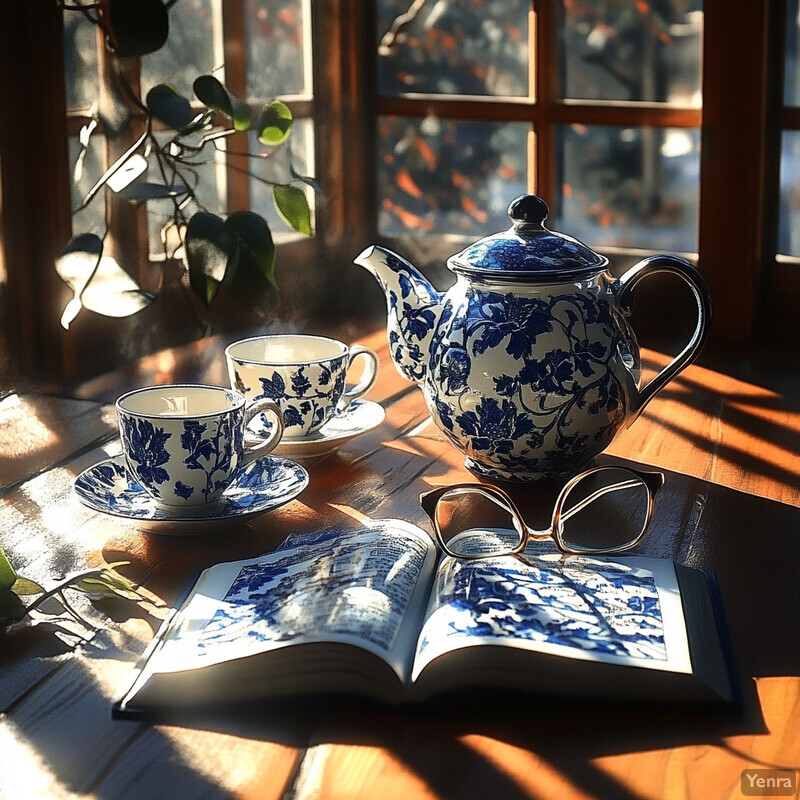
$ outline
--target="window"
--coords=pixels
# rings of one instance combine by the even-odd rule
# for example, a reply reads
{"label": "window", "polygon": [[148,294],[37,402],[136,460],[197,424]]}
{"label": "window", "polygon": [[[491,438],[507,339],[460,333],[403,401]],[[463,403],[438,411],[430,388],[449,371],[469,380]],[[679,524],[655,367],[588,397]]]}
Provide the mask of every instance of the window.
{"label": "window", "polygon": [[[79,136],[89,118],[88,107],[96,101],[105,112],[133,113],[134,126],[104,147],[97,131],[84,166],[84,189],[130,142],[137,124],[135,103],[125,102],[114,62],[97,33],[76,11],[63,12],[54,3],[33,3],[1,11],[4,74],[19,77],[3,86],[3,99],[20,113],[2,121],[0,152],[4,199],[2,249],[0,261],[0,377],[5,385],[41,378],[67,379],[100,372],[155,349],[197,337],[212,325],[219,330],[254,319],[229,302],[203,317],[184,292],[166,291],[159,312],[147,311],[122,320],[82,312],[65,333],[58,320],[72,293],[54,272],[53,260],[74,230],[111,230],[106,250],[127,267],[147,290],[176,283],[180,274],[167,266],[152,217],[123,201],[96,202],[73,220],[70,212],[81,193],[70,194]],[[179,0],[169,5],[172,49],[121,64],[126,82],[146,93],[163,68],[188,97],[192,96],[188,75],[224,66],[224,80],[231,91],[260,109],[265,93],[285,99],[295,118],[292,140],[293,165],[301,174],[312,175],[316,159],[314,149],[310,0]],[[203,167],[209,211],[253,208],[269,217],[285,265],[294,260],[319,261],[316,241],[294,236],[277,217],[260,178],[269,177],[265,160],[257,161],[256,178],[247,178],[245,159],[239,156],[250,144],[241,135],[214,164]],[[295,269],[286,268],[283,298],[291,313],[310,295]],[[39,41],[35,55],[23,46],[24,41]]]}
{"label": "window", "polygon": [[702,7],[680,0],[657,3],[538,3],[534,12],[527,0],[511,2],[415,4],[414,12],[402,14],[407,0],[382,0],[381,7],[380,79],[379,174],[382,198],[382,232],[390,234],[406,229],[450,231],[478,235],[509,226],[505,208],[514,197],[530,188],[552,205],[548,224],[597,246],[695,252],[697,225]]}
{"label": "window", "polygon": [[774,278],[771,296],[775,300],[768,306],[767,317],[771,328],[778,337],[791,336],[792,323],[797,324],[796,304],[800,299],[800,289],[797,276],[800,271],[800,6],[797,0],[787,0],[786,5],[785,34],[785,47],[782,64],[783,84],[780,115],[780,153],[777,237],[776,259],[772,266]]}
{"label": "window", "polygon": [[785,64],[782,119],[781,176],[779,244],[777,252],[785,256],[800,257],[800,137],[797,110],[800,106],[800,20],[800,6],[797,0],[790,0],[787,4]]}
{"label": "window", "polygon": [[698,261],[715,298],[714,335],[723,340],[749,341],[776,316],[764,311],[769,298],[782,296],[768,265],[775,261],[770,200],[771,139],[770,92],[776,81],[769,65],[776,51],[775,13],[764,2],[748,3],[733,16],[721,0],[660,0],[584,3],[562,0],[433,3],[381,0],[379,35],[382,53],[379,88],[378,161],[382,234],[417,239],[439,233],[481,235],[507,227],[505,205],[524,188],[542,196],[552,208],[547,225],[577,237],[613,256],[615,266],[650,252],[682,252]]}
{"label": "window", "polygon": [[[180,64],[201,59],[192,69],[224,63],[227,86],[257,105],[259,85],[286,98],[302,124],[297,153],[320,184],[314,240],[284,243],[285,313],[290,319],[370,312],[362,298],[370,279],[351,265],[353,256],[379,238],[439,265],[465,241],[508,227],[504,207],[518,192],[535,190],[552,206],[548,224],[611,254],[615,266],[653,251],[684,252],[695,258],[711,287],[716,311],[711,336],[721,341],[798,340],[800,333],[795,174],[800,123],[794,86],[798,0],[780,4],[759,0],[738,5],[734,16],[725,0],[654,0],[577,3],[566,0],[328,0],[177,0],[169,10],[187,21],[186,33],[208,37],[212,44],[181,49]],[[63,61],[61,31],[49,4],[28,3],[0,9],[0,53],[5,73],[17,78],[0,86],[4,108],[26,108],[25,125],[7,115],[0,119],[0,171],[3,193],[3,260],[0,264],[0,325],[24,375],[55,358],[64,376],[114,363],[175,339],[172,330],[156,330],[160,324],[79,321],[67,337],[57,326],[65,289],[52,269],[52,260],[69,234],[69,161],[52,142],[78,136],[86,117],[71,117],[68,132],[58,112],[67,105],[55,79]],[[242,166],[231,152],[209,174],[219,209],[266,205],[262,183],[243,178]],[[126,251],[156,256],[142,212],[119,207]],[[73,108],[103,96],[101,81],[69,100]],[[146,90],[153,66],[145,63],[130,76]],[[101,52],[96,43],[75,38],[77,53]],[[105,66],[87,61],[75,67],[101,75]],[[158,261],[142,279],[158,280]],[[34,57],[21,42],[39,40]],[[288,75],[277,68],[283,60],[293,65]]]}
{"label": "window", "polygon": [[[310,120],[312,105],[308,0],[285,0],[226,2],[219,0],[182,0],[169,7],[169,36],[161,48],[139,59],[118,60],[109,55],[95,25],[79,12],[65,13],[66,84],[71,164],[81,162],[81,176],[73,188],[73,207],[78,207],[103,172],[140,137],[144,116],[131,95],[143,101],[154,86],[169,82],[184,98],[194,99],[193,82],[200,75],[215,75],[235,97],[246,100],[252,118],[257,120],[262,107],[279,96],[291,106],[295,119],[290,146],[280,151],[260,145],[254,129],[207,143],[173,182],[196,186],[198,207],[222,215],[238,209],[252,209],[266,218],[276,239],[292,238],[293,232],[276,211],[269,192],[274,182],[290,182],[292,168],[302,175],[314,175],[313,132]],[[103,234],[106,229],[119,261],[147,287],[154,270],[135,267],[151,261],[158,262],[173,255],[177,236],[163,225],[170,218],[172,199],[150,200],[140,209],[132,209],[107,191],[73,217],[73,230]],[[92,127],[85,155],[80,142],[97,116],[117,135],[104,139],[104,125]],[[175,132],[156,122],[156,139],[168,143]],[[162,183],[166,180],[156,174],[152,163],[146,179]]]}

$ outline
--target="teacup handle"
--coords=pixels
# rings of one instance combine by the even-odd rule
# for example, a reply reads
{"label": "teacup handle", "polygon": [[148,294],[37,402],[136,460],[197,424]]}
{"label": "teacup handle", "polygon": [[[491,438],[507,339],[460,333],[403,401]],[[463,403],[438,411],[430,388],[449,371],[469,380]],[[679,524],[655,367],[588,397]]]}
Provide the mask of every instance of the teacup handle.
{"label": "teacup handle", "polygon": [[691,288],[697,307],[697,317],[695,329],[688,342],[676,357],[645,385],[631,403],[631,413],[626,421],[626,426],[632,424],[654,396],[683,369],[694,361],[705,343],[708,336],[711,317],[711,298],[708,286],[698,270],[689,262],[679,257],[671,255],[655,255],[644,259],[625,272],[619,279],[618,284],[622,287],[618,297],[621,306],[628,314],[632,310],[634,289],[644,278],[657,273],[670,273],[678,276]]}
{"label": "teacup handle", "polygon": [[266,439],[251,435],[245,437],[242,461],[242,465],[249,463],[271,452],[280,441],[284,430],[284,418],[279,406],[273,401],[265,399],[260,399],[247,404],[245,413],[243,426],[245,430],[255,416],[262,413],[274,418],[274,422],[270,428],[269,435]]}
{"label": "teacup handle", "polygon": [[351,367],[358,356],[364,357],[365,365],[359,382],[352,388],[344,392],[337,406],[337,413],[343,412],[353,400],[365,394],[372,386],[376,380],[379,363],[378,355],[369,348],[359,345],[352,345],[349,349],[347,372]]}

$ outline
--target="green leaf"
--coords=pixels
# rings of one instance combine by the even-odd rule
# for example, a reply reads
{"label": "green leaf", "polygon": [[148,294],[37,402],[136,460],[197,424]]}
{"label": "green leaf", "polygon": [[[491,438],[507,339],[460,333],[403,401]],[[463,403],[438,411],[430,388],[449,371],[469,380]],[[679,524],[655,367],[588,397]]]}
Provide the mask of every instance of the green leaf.
{"label": "green leaf", "polygon": [[71,575],[63,582],[62,587],[81,592],[93,599],[116,597],[137,601],[142,600],[152,603],[152,598],[149,598],[136,587],[134,583],[120,573],[116,571],[116,567],[129,564],[129,561],[113,562],[107,566],[83,571]]}
{"label": "green leaf", "polygon": [[27,609],[23,602],[20,600],[19,596],[9,589],[4,589],[0,588],[0,625],[3,625],[21,620],[27,613]]}
{"label": "green leaf", "polygon": [[231,95],[218,79],[211,75],[204,75],[198,77],[193,84],[194,91],[198,99],[203,103],[234,122],[234,128],[238,131],[244,131],[249,129],[251,121],[249,106]]}
{"label": "green leaf", "polygon": [[139,57],[160,49],[166,41],[169,33],[168,11],[162,0],[109,0],[109,21],[112,32],[112,40],[117,57]]}
{"label": "green leaf", "polygon": [[114,577],[107,575],[108,571],[104,570],[102,575],[85,577],[69,586],[69,588],[84,593],[94,599],[113,597],[120,597],[131,600],[148,599],[138,592],[132,584],[117,574]]}
{"label": "green leaf", "polygon": [[31,595],[43,593],[45,590],[37,582],[18,576],[0,547],[0,591],[10,590],[19,595]]}
{"label": "green leaf", "polygon": [[139,180],[142,175],[147,171],[148,163],[145,157],[139,153],[133,153],[124,162],[120,163],[118,168],[108,177],[106,184],[113,192],[118,193],[125,191],[130,185]]}
{"label": "green leaf", "polygon": [[276,100],[264,106],[262,110],[258,125],[258,140],[265,145],[275,146],[281,144],[288,138],[291,131],[293,119],[291,111],[283,102]]}
{"label": "green leaf", "polygon": [[40,594],[46,591],[43,587],[33,580],[18,576],[13,586],[11,587],[13,592],[21,596],[28,596]]}
{"label": "green leaf", "polygon": [[242,249],[242,255],[247,257],[250,262],[257,267],[257,272],[266,278],[269,282],[273,282],[275,259],[275,247],[269,226],[265,219],[256,213],[248,211],[239,211],[232,213],[227,219],[225,224],[233,229],[239,238]]}
{"label": "green leaf", "polygon": [[152,199],[161,199],[177,197],[186,194],[187,190],[185,186],[176,185],[168,186],[146,182],[134,181],[124,189],[118,192],[118,196],[129,201],[132,204],[138,206],[143,204]]}
{"label": "green leaf", "polygon": [[118,171],[123,170],[128,162],[133,159],[144,161],[146,166],[146,160],[141,156],[137,154],[137,150],[145,143],[148,133],[146,129],[137,139],[103,174],[87,194],[78,209],[81,210],[89,205],[100,190],[108,183],[110,183]]}
{"label": "green leaf", "polygon": [[297,231],[310,237],[311,232],[310,209],[304,192],[296,187],[289,185],[275,185],[272,189],[272,195],[275,206],[284,220]]}
{"label": "green leaf", "polygon": [[16,573],[1,548],[0,549],[0,590],[10,590],[16,581],[17,577]]}
{"label": "green leaf", "polygon": [[219,217],[207,212],[198,212],[189,221],[185,237],[186,253],[189,269],[190,287],[207,307],[211,304],[229,269],[235,269],[239,256],[239,241],[234,230]]}
{"label": "green leaf", "polygon": [[247,211],[239,211],[229,215],[225,224],[234,230],[239,239],[241,256],[235,269],[226,278],[225,289],[234,300],[247,304],[262,316],[266,316],[268,300],[277,297],[277,285],[274,278],[275,258],[275,248],[270,229],[266,221],[260,215]]}
{"label": "green leaf", "polygon": [[181,95],[175,87],[170,84],[162,83],[151,88],[148,92],[146,98],[146,106],[150,114],[160,120],[173,129],[180,131],[190,124],[195,118],[189,100]]}
{"label": "green leaf", "polygon": [[251,123],[251,111],[249,105],[245,102],[236,99],[234,102],[234,113],[233,118],[234,126],[237,131],[245,131],[249,130]]}
{"label": "green leaf", "polygon": [[95,260],[99,258],[103,251],[103,242],[101,238],[95,234],[91,233],[80,233],[72,236],[67,244],[60,252],[58,258],[74,253],[84,253],[94,256]]}
{"label": "green leaf", "polygon": [[195,79],[193,85],[193,89],[197,97],[202,103],[229,118],[233,117],[233,108],[231,96],[220,81],[215,77],[211,75],[202,75]]}
{"label": "green leaf", "polygon": [[56,259],[55,266],[60,277],[72,287],[74,296],[63,312],[61,322],[66,329],[83,306],[102,315],[116,318],[127,317],[149,306],[155,298],[152,294],[145,292],[113,258],[102,256],[103,247],[102,242],[95,234],[80,234],[73,237]]}

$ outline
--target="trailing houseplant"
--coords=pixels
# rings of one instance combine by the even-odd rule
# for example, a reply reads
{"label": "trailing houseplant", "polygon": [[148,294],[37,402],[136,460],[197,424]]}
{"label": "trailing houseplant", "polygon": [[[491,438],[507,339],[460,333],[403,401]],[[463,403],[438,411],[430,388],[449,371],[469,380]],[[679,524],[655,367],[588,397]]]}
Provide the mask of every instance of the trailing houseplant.
{"label": "trailing houseplant", "polygon": [[92,627],[88,620],[75,610],[67,597],[67,592],[78,592],[94,598],[117,597],[137,602],[142,601],[153,603],[153,599],[140,592],[135,585],[116,570],[123,562],[86,570],[66,576],[48,589],[36,582],[17,573],[0,547],[0,631],[32,618],[36,612],[48,617],[57,617],[67,614],[85,626]]}
{"label": "trailing houseplant", "polygon": [[[255,131],[266,153],[246,154],[252,158],[281,156],[288,161],[288,182],[277,182],[254,176],[270,185],[273,203],[281,216],[295,231],[311,235],[311,216],[304,187],[318,188],[313,179],[300,175],[294,168],[288,146],[293,122],[291,110],[278,99],[265,104],[255,119],[248,104],[235,97],[213,74],[197,76],[192,86],[199,108],[168,82],[153,86],[142,100],[122,77],[118,90],[139,110],[145,128],[126,150],[95,182],[75,211],[82,211],[109,191],[137,206],[153,201],[168,201],[170,210],[160,231],[167,261],[180,257],[188,275],[188,287],[206,309],[212,305],[221,288],[234,301],[244,303],[261,315],[275,293],[275,246],[267,219],[249,210],[238,210],[223,217],[206,209],[198,190],[197,167],[211,159],[220,143],[235,133]],[[133,276],[135,270],[105,254],[105,235],[86,232],[74,234],[57,258],[56,270],[75,292],[61,319],[65,328],[83,307],[111,316],[128,316],[150,305],[156,296],[142,288]],[[169,10],[177,0],[55,0],[65,12],[79,13],[102,30],[106,44],[116,59],[139,58],[164,47],[169,34]],[[76,164],[76,177],[81,174],[94,131],[101,129],[109,139],[121,132],[96,112],[79,136],[82,150]],[[157,128],[167,128],[166,140],[155,137]]]}

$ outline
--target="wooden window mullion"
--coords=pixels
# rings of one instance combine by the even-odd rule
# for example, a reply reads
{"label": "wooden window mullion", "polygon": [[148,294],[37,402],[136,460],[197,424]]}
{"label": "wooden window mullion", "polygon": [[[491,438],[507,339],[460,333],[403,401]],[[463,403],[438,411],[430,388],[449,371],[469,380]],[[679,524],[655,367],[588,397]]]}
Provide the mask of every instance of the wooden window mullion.
{"label": "wooden window mullion", "polygon": [[556,200],[559,196],[556,169],[556,133],[550,113],[558,101],[557,48],[556,44],[557,20],[554,0],[533,0],[530,16],[529,33],[530,37],[529,56],[533,64],[534,80],[529,90],[534,100],[532,119],[534,149],[533,178],[528,181],[533,184],[535,193],[543,198],[549,205],[551,219],[557,214]]}
{"label": "wooden window mullion", "polygon": [[[234,96],[244,100],[247,95],[247,58],[245,8],[244,0],[221,0],[221,10],[225,85]],[[250,168],[250,159],[245,155],[249,149],[249,137],[247,132],[239,132],[228,137],[225,142],[227,175],[226,180],[226,192],[227,208],[231,211],[250,208],[250,185],[247,174]]]}
{"label": "wooden window mullion", "polygon": [[[141,134],[144,128],[144,119],[142,113],[128,93],[126,86],[139,96],[140,78],[140,63],[133,59],[119,60],[109,53],[102,30],[96,30],[98,61],[100,75],[100,114],[106,106],[114,114],[129,113],[131,120],[118,135],[105,139],[106,168],[123,155]],[[152,289],[149,265],[149,243],[146,206],[137,207],[119,197],[107,187],[93,202],[105,204],[105,218],[108,231],[104,246],[104,254],[113,257],[145,287]]]}
{"label": "wooden window mullion", "polygon": [[714,303],[713,335],[720,340],[731,342],[750,342],[755,336],[757,299],[761,278],[763,214],[764,210],[764,150],[767,131],[765,101],[767,83],[765,69],[769,47],[767,21],[774,4],[769,0],[755,0],[737,5],[736,14],[731,14],[728,0],[704,0],[703,113],[700,172],[699,239],[699,266],[710,287]]}
{"label": "wooden window mullion", "polygon": [[37,379],[67,377],[75,364],[80,350],[58,324],[61,312],[71,292],[54,270],[54,259],[70,235],[70,193],[66,122],[66,101],[63,74],[63,23],[60,10],[53,3],[0,3],[0,91],[0,177],[0,273],[7,273],[0,306],[1,340],[5,339],[11,382],[4,387],[26,388],[26,383]]}

